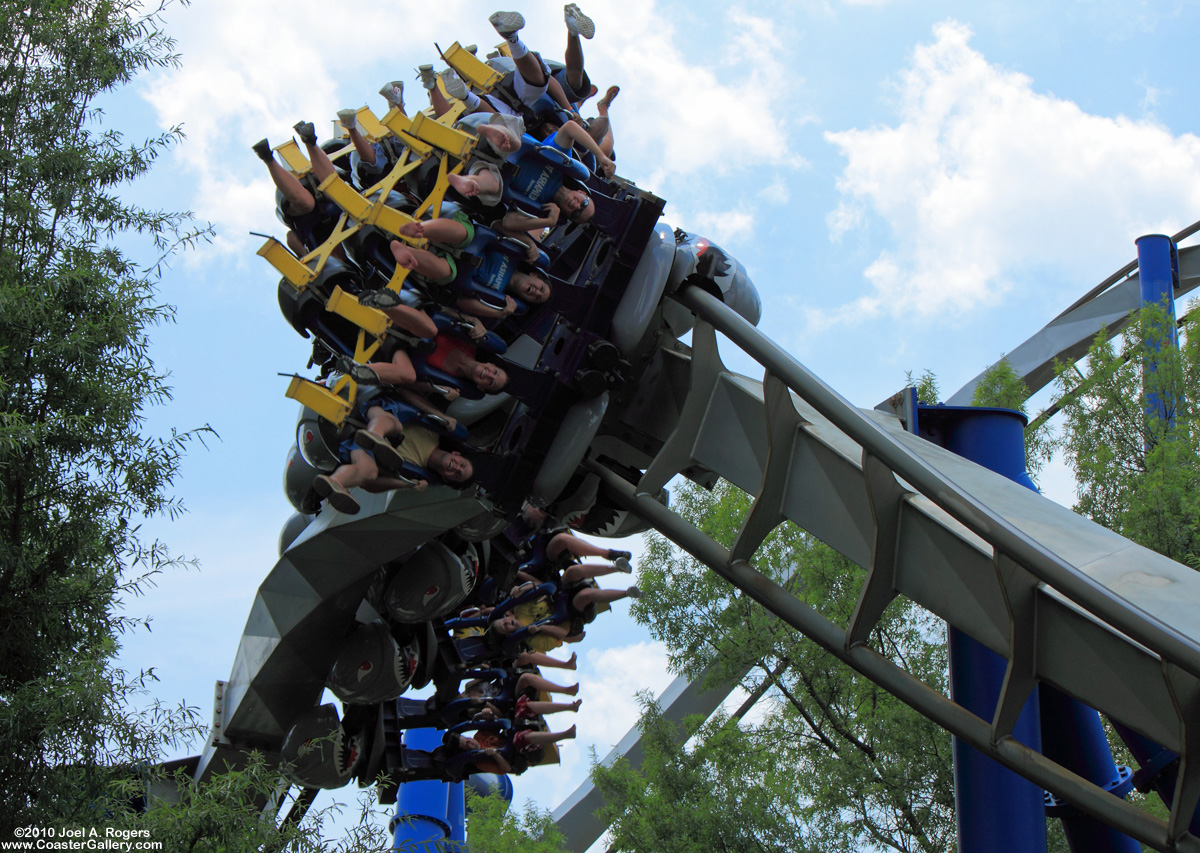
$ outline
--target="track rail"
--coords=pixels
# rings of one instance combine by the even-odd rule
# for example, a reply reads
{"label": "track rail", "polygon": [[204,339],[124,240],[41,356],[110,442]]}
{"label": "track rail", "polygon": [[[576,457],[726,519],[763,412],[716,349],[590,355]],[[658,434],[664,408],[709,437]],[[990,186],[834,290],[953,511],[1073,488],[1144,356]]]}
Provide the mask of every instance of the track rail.
{"label": "track rail", "polygon": [[[1016,484],[906,433],[896,418],[854,407],[710,294],[691,286],[675,296],[700,319],[693,336],[690,389],[679,424],[636,487],[596,462],[590,463],[615,498],[782,619],[972,746],[1097,818],[1158,849],[1200,851],[1200,841],[1185,831],[1200,797],[1200,614],[1200,574],[1118,536]],[[1176,798],[1166,823],[1113,796],[1016,741],[1010,733],[1030,689],[1043,680],[1181,754]],[[1004,656],[1009,667],[992,720],[982,720],[900,669],[869,646],[867,637],[885,607],[897,594],[906,596]],[[867,569],[856,611],[847,625],[837,625],[754,570],[748,560],[769,532],[788,518]],[[756,497],[734,547],[726,550],[649,497],[683,464],[706,467]],[[718,330],[765,368],[762,384],[726,371],[716,351]]]}
{"label": "track rail", "polygon": [[[1132,313],[1140,307],[1140,282],[1135,259],[1111,275],[1066,309],[1039,331],[1004,356],[1025,382],[1030,396],[1054,380],[1056,361],[1074,362],[1085,355],[1095,336],[1103,331],[1110,339],[1124,330]],[[1180,281],[1174,295],[1178,298],[1200,286],[1200,245],[1178,249]],[[986,372],[986,369],[945,400],[948,405],[970,405],[975,387]],[[1200,231],[1200,221],[1172,236],[1173,243]]]}

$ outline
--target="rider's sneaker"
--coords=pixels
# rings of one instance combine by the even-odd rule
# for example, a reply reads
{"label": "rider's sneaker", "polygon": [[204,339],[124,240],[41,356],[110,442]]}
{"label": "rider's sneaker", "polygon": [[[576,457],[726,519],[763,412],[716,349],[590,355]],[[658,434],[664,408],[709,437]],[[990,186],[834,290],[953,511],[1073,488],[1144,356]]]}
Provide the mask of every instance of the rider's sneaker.
{"label": "rider's sneaker", "polygon": [[461,100],[466,100],[469,91],[464,81],[452,70],[448,70],[441,75],[444,89],[449,96]]}
{"label": "rider's sneaker", "polygon": [[394,107],[403,111],[404,107],[403,96],[403,81],[392,81],[380,88],[379,93],[391,107]]}
{"label": "rider's sneaker", "polygon": [[593,21],[581,11],[576,4],[569,4],[564,7],[564,19],[570,35],[580,36],[586,39],[592,39],[595,33],[595,26]]}
{"label": "rider's sneaker", "polygon": [[499,35],[507,40],[510,36],[519,31],[525,26],[525,20],[519,12],[501,12],[499,11],[492,14],[489,18],[490,22],[496,30]]}
{"label": "rider's sneaker", "polygon": [[336,370],[348,376],[357,384],[365,386],[377,386],[382,384],[378,374],[368,366],[356,363],[350,356],[340,355],[336,358]]}
{"label": "rider's sneaker", "polygon": [[428,90],[434,89],[437,84],[437,77],[432,64],[423,64],[417,68],[419,79],[423,87]]}
{"label": "rider's sneaker", "polygon": [[317,141],[314,123],[307,121],[300,121],[294,125],[294,129],[300,137],[301,141],[308,145],[315,145]]}
{"label": "rider's sneaker", "polygon": [[327,475],[320,475],[314,480],[313,488],[320,497],[327,500],[332,507],[339,512],[350,515],[356,514],[361,510],[361,506],[345,487]]}
{"label": "rider's sneaker", "polygon": [[358,430],[354,437],[354,443],[359,447],[373,454],[375,461],[392,470],[400,470],[405,466],[405,461],[392,444],[385,439],[366,430]]}
{"label": "rider's sneaker", "polygon": [[364,292],[359,297],[359,304],[366,307],[382,310],[397,307],[403,303],[396,291],[386,288]]}

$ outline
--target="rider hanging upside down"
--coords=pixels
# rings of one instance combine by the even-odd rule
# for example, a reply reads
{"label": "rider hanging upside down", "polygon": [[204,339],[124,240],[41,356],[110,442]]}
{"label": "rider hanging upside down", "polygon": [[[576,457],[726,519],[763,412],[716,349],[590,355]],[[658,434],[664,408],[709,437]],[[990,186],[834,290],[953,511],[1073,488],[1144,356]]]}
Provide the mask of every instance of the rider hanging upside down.
{"label": "rider hanging upside down", "polygon": [[[501,252],[484,251],[480,266],[471,279],[499,293],[513,294],[526,303],[540,304],[550,300],[551,287],[544,273],[533,267],[522,269],[508,261],[508,256]],[[450,217],[408,223],[400,229],[402,236],[427,239],[432,242],[456,249],[467,247],[475,238],[475,226],[464,212],[459,211]],[[457,304],[460,310],[476,317],[493,318],[504,317],[514,312],[517,306],[511,297],[506,297],[504,309],[485,304],[478,299],[464,296],[458,299]],[[500,260],[492,264],[493,256]]]}
{"label": "rider hanging upside down", "polygon": [[[317,476],[313,486],[319,496],[328,500],[333,508],[345,514],[357,514],[362,508],[349,490],[361,486],[371,492],[414,487],[412,483],[380,471],[379,463],[394,470],[406,463],[429,469],[448,483],[462,487],[475,475],[472,462],[457,451],[448,451],[440,448],[437,434],[427,428],[410,424],[407,430],[389,409],[385,398],[375,398],[366,405],[367,428],[356,433],[352,440],[344,442],[338,452],[344,462],[331,474]],[[389,436],[403,438],[398,448],[388,440]],[[422,481],[415,487],[422,488],[428,483]]]}
{"label": "rider hanging upside down", "polygon": [[504,370],[496,365],[478,360],[476,347],[468,341],[447,333],[440,333],[435,339],[435,350],[424,360],[427,365],[459,379],[471,382],[480,390],[486,393],[495,393],[503,389],[508,381],[508,375]]}
{"label": "rider hanging upside down", "polygon": [[[591,217],[589,210],[590,199],[582,189],[571,190],[563,186],[563,173],[552,164],[537,154],[537,146],[527,138],[519,150],[508,155],[507,160],[517,166],[517,174],[510,179],[512,189],[525,195],[536,204],[556,203],[572,221],[587,222]],[[540,143],[569,155],[576,142],[595,155],[601,175],[608,179],[615,171],[615,164],[579,124],[572,119]],[[451,186],[466,198],[482,194],[498,197],[503,193],[504,185],[497,170],[473,169],[473,164],[468,164],[468,171],[475,174],[449,176]]]}

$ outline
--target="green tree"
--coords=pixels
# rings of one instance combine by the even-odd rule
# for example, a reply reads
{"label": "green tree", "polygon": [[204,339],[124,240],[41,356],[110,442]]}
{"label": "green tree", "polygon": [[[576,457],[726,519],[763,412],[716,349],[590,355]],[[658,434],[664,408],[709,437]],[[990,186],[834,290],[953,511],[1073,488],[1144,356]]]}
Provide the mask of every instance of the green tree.
{"label": "green tree", "polygon": [[[751,827],[763,850],[850,851],[869,845],[907,851],[943,851],[953,844],[953,805],[950,740],[940,729],[796,633],[662,537],[652,535],[638,582],[646,594],[634,604],[633,614],[667,645],[673,672],[720,683],[739,678],[747,692],[765,694],[756,714],[712,721],[692,734],[667,731],[652,707],[642,723],[655,752],[638,773],[620,762],[612,769],[594,768],[593,779],[610,800],[606,816],[614,821],[616,850],[692,850],[683,839],[661,847],[684,818],[670,803],[689,801],[699,838],[721,839],[728,849],[742,849],[735,827]],[[773,532],[755,557],[756,566],[832,619],[845,625],[854,607],[863,571],[790,524]],[[874,647],[934,687],[944,690],[946,663],[942,624],[912,605],[897,600],[887,611],[871,638]],[[749,507],[749,497],[724,481],[711,493],[687,483],[674,494],[676,512],[719,542],[731,543]],[[680,734],[692,736],[687,747],[675,746]]]}
{"label": "green tree", "polygon": [[[750,668],[743,685],[753,693],[765,688],[772,709],[757,723],[736,716],[672,726],[648,700],[641,725],[647,758],[640,772],[621,762],[592,774],[610,801],[604,815],[613,822],[615,850],[858,850],[865,845],[904,850],[950,849],[954,839],[949,736],[790,632],[662,538],[653,536],[641,583],[647,594],[633,609],[669,647],[673,669],[695,678],[712,665],[711,679],[722,681]],[[1200,565],[1197,545],[1200,450],[1192,401],[1200,394],[1200,340],[1189,321],[1181,326],[1179,351],[1156,346],[1169,322],[1159,309],[1139,313],[1119,347],[1099,335],[1086,360],[1086,373],[1073,367],[1060,368],[1060,395],[1055,403],[1066,412],[1063,445],[1080,484],[1079,511],[1168,556]],[[860,571],[796,530],[783,527],[759,551],[758,567],[784,582],[835,621],[846,622]],[[872,639],[875,645],[934,686],[942,685],[946,665],[939,626],[910,606],[897,602]],[[727,545],[735,536],[748,505],[746,497],[723,482],[711,497],[687,483],[676,501],[680,515]],[[1024,410],[1029,391],[1006,360],[984,374],[972,403]],[[1030,471],[1036,473],[1060,445],[1042,419],[1026,432],[1026,448]],[[1146,391],[1171,401],[1172,420],[1145,417]],[[937,379],[927,371],[918,380],[921,402],[936,402]],[[1067,849],[1057,821],[1050,821],[1050,849]],[[1152,356],[1158,369],[1143,380],[1143,366]]]}
{"label": "green tree", "polygon": [[[979,406],[1008,408],[1027,414],[1028,386],[1005,357],[987,369],[974,389],[971,406]],[[1026,468],[1031,479],[1036,483],[1038,475],[1060,446],[1048,421],[1040,420],[1029,424],[1025,431],[1025,446]]]}
{"label": "green tree", "polygon": [[[1134,315],[1124,336],[1112,341],[1104,331],[1097,335],[1082,363],[1058,365],[1058,392],[1049,410],[1026,430],[1026,452],[1031,474],[1061,446],[1075,475],[1079,499],[1074,510],[1144,546],[1194,566],[1200,565],[1197,535],[1200,508],[1195,497],[1200,482],[1194,401],[1200,389],[1200,354],[1192,320],[1184,319],[1178,348],[1155,343],[1169,338],[1172,323],[1165,311],[1153,305]],[[1003,406],[1025,411],[1026,387],[1005,360],[986,373],[975,392],[973,404]],[[1172,401],[1170,420],[1146,417],[1146,400],[1149,393]],[[1167,811],[1157,798],[1134,792],[1128,797],[1164,819]],[[1050,851],[1068,849],[1059,821],[1049,820]],[[1132,764],[1132,758],[1110,726],[1109,740],[1118,764]],[[1063,413],[1063,439],[1048,437],[1050,415]],[[1144,368],[1152,359],[1157,368],[1147,375]]]}
{"label": "green tree", "polygon": [[643,715],[640,725],[645,757],[641,771],[636,772],[622,759],[611,768],[594,770],[594,777],[608,800],[603,815],[611,821],[612,847],[624,850],[651,850],[675,853],[726,851],[809,850],[801,829],[804,805],[795,786],[799,756],[794,746],[794,736],[769,722],[756,726],[744,726],[718,712],[709,722],[694,717],[677,726],[665,719],[657,705],[643,696]]}
{"label": "green tree", "polygon": [[[1196,332],[1196,302],[1191,303],[1178,329],[1178,348],[1160,342],[1168,340],[1172,322],[1164,309],[1152,305],[1135,314],[1122,337],[1111,341],[1105,332],[1098,334],[1081,364],[1057,366],[1059,391],[1054,404],[1064,412],[1063,445],[1067,461],[1075,475],[1078,499],[1074,510],[1138,543],[1194,568],[1200,568],[1200,455],[1200,434],[1196,405],[1200,391],[1200,336]],[[1131,792],[1128,798],[1165,820],[1168,809],[1156,795]],[[1169,401],[1171,418],[1146,417],[1148,395]],[[1133,765],[1133,759],[1110,726],[1108,737],[1117,763]],[[1156,369],[1147,373],[1146,366],[1152,361]]]}
{"label": "green tree", "polygon": [[520,813],[512,811],[509,803],[498,796],[479,797],[468,793],[467,848],[468,853],[558,853],[562,849],[563,837],[548,812],[540,811],[531,803]]}
{"label": "green tree", "polygon": [[[387,819],[373,803],[374,791],[361,793],[359,801],[359,820],[338,840],[325,839],[326,827],[340,807],[335,805],[310,810],[302,820],[266,821],[259,804],[276,796],[280,778],[278,767],[253,753],[244,768],[216,775],[208,784],[196,787],[185,773],[170,777],[160,770],[138,775],[127,774],[109,786],[104,828],[126,838],[144,838],[161,843],[164,850],[192,853],[240,853],[251,850],[268,853],[383,853],[392,849],[386,829]],[[174,796],[155,798],[150,808],[144,811],[116,807],[119,800],[135,800],[143,796],[148,782],[159,791],[173,790]]]}
{"label": "green tree", "polygon": [[[1076,510],[1131,540],[1181,562],[1200,568],[1200,426],[1197,422],[1196,398],[1200,391],[1200,336],[1190,310],[1179,331],[1179,347],[1155,345],[1169,332],[1170,319],[1162,309],[1152,306],[1138,313],[1118,343],[1097,335],[1081,368],[1059,366],[1060,403],[1064,412],[1064,439],[1067,459],[1075,475],[1078,495]],[[1146,392],[1173,402],[1171,419],[1148,418],[1145,413]],[[1146,375],[1144,367],[1152,358],[1158,369]]]}
{"label": "green tree", "polygon": [[914,386],[917,391],[918,402],[923,404],[936,405],[939,401],[940,393],[936,376],[932,371],[927,369],[916,379],[911,371],[906,372],[906,381],[909,386]]}
{"label": "green tree", "polygon": [[[122,633],[131,623],[115,609],[119,596],[136,593],[149,576],[175,562],[162,545],[139,537],[139,518],[180,510],[169,491],[189,434],[152,437],[142,431],[146,408],[170,396],[164,373],[151,364],[147,332],[173,315],[156,293],[161,263],[170,253],[205,236],[186,213],[157,213],[123,202],[116,193],[147,170],[181,134],[178,129],[140,144],[128,144],[116,130],[104,129],[94,100],[130,81],[139,70],[174,64],[171,41],[160,29],[160,7],[144,11],[132,0],[0,0],[0,544],[0,803],[0,837],[17,824],[49,824],[85,813],[121,764],[154,759],[164,739],[187,735],[190,717],[156,708],[147,718],[130,713],[127,702],[147,677],[119,672],[111,664]],[[158,260],[144,269],[113,244],[126,235],[142,235]]]}

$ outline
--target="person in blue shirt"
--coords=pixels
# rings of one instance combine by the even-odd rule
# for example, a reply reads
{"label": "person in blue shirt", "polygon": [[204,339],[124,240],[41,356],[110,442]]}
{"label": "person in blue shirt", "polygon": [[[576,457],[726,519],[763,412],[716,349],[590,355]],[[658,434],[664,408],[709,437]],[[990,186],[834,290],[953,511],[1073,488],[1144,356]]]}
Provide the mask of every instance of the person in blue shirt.
{"label": "person in blue shirt", "polygon": [[[582,126],[573,120],[568,120],[541,143],[528,136],[523,136],[520,149],[510,151],[511,141],[498,150],[505,154],[507,161],[517,166],[517,174],[510,179],[512,188],[539,204],[554,203],[574,221],[587,221],[591,217],[587,194],[581,191],[563,190],[563,173],[538,154],[538,146],[547,146],[569,155],[576,144],[596,156],[597,172],[606,179],[615,173],[615,164]],[[494,169],[473,169],[473,160],[466,171],[473,174],[451,176],[451,185],[464,197],[488,196],[496,198],[501,197],[504,187],[499,171]],[[487,126],[490,134],[496,126],[489,118]]]}
{"label": "person in blue shirt", "polygon": [[[506,307],[502,309],[494,308],[468,296],[460,297],[457,303],[459,309],[474,316],[491,318],[505,316],[514,312],[517,306],[512,297],[530,304],[543,304],[551,297],[551,286],[545,274],[536,267],[518,263],[510,254],[495,247],[493,243],[489,243],[480,251],[478,265],[472,270],[472,279],[487,288],[506,295]],[[401,235],[412,238],[423,238],[452,249],[462,249],[474,242],[476,234],[474,222],[463,212],[458,210],[451,216],[409,223],[400,228]]]}

